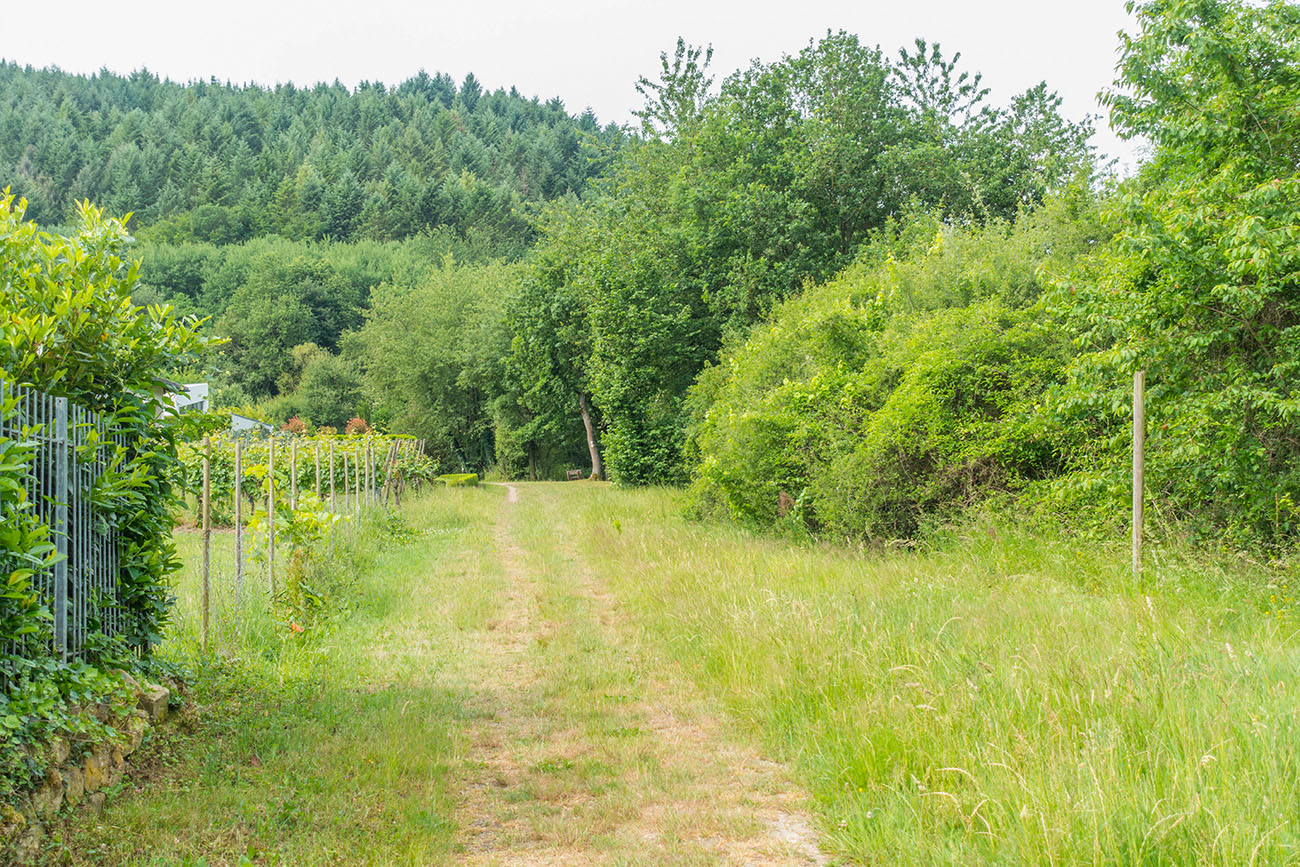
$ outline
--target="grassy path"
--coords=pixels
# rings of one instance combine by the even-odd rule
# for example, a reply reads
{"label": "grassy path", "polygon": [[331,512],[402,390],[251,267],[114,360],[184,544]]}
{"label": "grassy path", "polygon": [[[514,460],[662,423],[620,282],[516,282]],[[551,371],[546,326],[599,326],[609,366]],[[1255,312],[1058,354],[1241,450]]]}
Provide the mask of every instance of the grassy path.
{"label": "grassy path", "polygon": [[[356,609],[336,620],[331,633],[296,639],[261,610],[234,612],[231,592],[218,592],[216,643],[222,657],[238,661],[208,666],[200,679],[202,713],[153,746],[153,759],[94,822],[68,823],[50,854],[52,862],[123,864],[820,864],[802,797],[782,766],[766,761],[728,729],[718,707],[637,643],[638,631],[595,571],[569,545],[575,520],[570,497],[585,490],[540,487],[449,491],[407,510],[417,538],[380,553],[362,577]],[[182,575],[175,652],[192,642],[193,574]],[[182,552],[190,555],[197,541],[186,536]]]}
{"label": "grassy path", "polygon": [[486,678],[465,672],[460,679],[477,687],[470,704],[476,711],[457,785],[466,849],[465,864],[800,864],[821,862],[799,794],[781,768],[725,733],[718,710],[632,642],[633,626],[596,573],[567,549],[575,517],[548,487],[531,487],[522,498],[512,485],[496,531],[496,548],[505,572],[506,588],[496,615],[472,644],[477,651],[466,659]]}
{"label": "grassy path", "polygon": [[[790,864],[853,864],[1297,864],[1300,856],[1300,613],[1283,573],[1158,547],[1140,583],[1130,579],[1124,549],[991,524],[970,525],[931,551],[874,554],[798,545],[684,519],[680,494],[573,483],[444,491],[405,510],[415,537],[372,558],[360,574],[356,608],[335,620],[334,632],[297,639],[262,611],[228,617],[219,594],[217,646],[223,660],[198,679],[209,711],[197,731],[155,744],[151,785],[119,792],[99,822],[70,829],[55,863],[146,864],[468,864],[477,865]],[[193,579],[183,575],[176,653],[192,641]]]}

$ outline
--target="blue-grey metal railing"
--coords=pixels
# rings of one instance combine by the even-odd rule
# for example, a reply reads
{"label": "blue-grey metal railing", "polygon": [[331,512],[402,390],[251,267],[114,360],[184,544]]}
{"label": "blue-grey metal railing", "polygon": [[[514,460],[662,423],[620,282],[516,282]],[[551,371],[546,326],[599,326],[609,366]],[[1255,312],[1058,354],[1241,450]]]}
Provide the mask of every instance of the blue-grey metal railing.
{"label": "blue-grey metal railing", "polygon": [[13,402],[12,412],[0,413],[0,437],[25,443],[33,449],[24,487],[35,512],[50,531],[50,539],[58,553],[53,564],[33,577],[33,586],[54,617],[50,652],[64,659],[80,654],[92,629],[110,635],[121,633],[127,622],[117,602],[118,566],[118,535],[111,519],[95,508],[90,495],[95,485],[112,464],[115,452],[125,441],[102,414],[87,410],[64,398],[56,397],[0,379],[0,408]]}

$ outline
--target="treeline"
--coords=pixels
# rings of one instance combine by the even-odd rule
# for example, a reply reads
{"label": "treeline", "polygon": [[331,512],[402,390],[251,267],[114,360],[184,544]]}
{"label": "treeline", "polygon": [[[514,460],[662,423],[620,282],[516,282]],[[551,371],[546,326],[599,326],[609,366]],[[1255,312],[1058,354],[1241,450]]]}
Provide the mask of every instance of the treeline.
{"label": "treeline", "polygon": [[692,390],[689,433],[695,491],[701,507],[767,526],[784,523],[841,539],[908,540],[992,496],[1010,496],[1017,506],[1065,517],[1073,527],[1124,522],[1129,497],[1133,373],[1147,370],[1147,475],[1154,518],[1163,525],[1253,548],[1291,543],[1300,526],[1300,342],[1300,7],[1194,0],[1137,6],[1138,31],[1122,40],[1118,82],[1106,96],[1117,130],[1152,141],[1154,153],[1136,177],[1114,189],[1067,191],[1009,221],[974,224],[925,216],[869,244],[851,269],[785,303],[759,328],[734,340]]}
{"label": "treeline", "polygon": [[1073,182],[1091,183],[1090,127],[1061,117],[1058,98],[1042,84],[996,108],[978,78],[923,41],[891,58],[848,34],[837,32],[776,63],[755,65],[729,76],[714,95],[705,52],[679,43],[657,81],[643,81],[645,140],[623,151],[591,196],[554,203],[544,211],[515,322],[514,358],[529,389],[522,402],[533,420],[569,416],[585,397],[598,409],[610,476],[626,484],[681,483],[692,474],[688,390],[726,344],[738,342],[782,300],[841,271],[873,244],[903,232],[917,218],[968,227],[1009,221]]}
{"label": "treeline", "polygon": [[993,106],[979,77],[924,41],[892,55],[836,32],[781,60],[736,71],[714,89],[707,51],[680,43],[654,79],[642,79],[641,129],[614,136],[600,177],[527,213],[527,254],[449,226],[397,241],[252,239],[239,244],[171,243],[146,235],[142,299],[168,300],[206,316],[228,341],[207,371],[226,399],[272,418],[337,426],[352,415],[426,440],[443,466],[553,479],[572,466],[594,469],[623,484],[691,484],[702,511],[844,539],[911,539],[994,496],[1088,521],[1124,514],[1132,372],[1149,371],[1149,468],[1157,517],[1242,541],[1291,539],[1300,525],[1300,402],[1293,384],[1300,362],[1300,285],[1300,13],[1294,5],[1195,0],[1135,6],[1137,29],[1121,41],[1119,81],[1108,97],[1115,127],[1153,142],[1153,156],[1130,181],[1110,180],[1089,145],[1090,124],[1068,121],[1045,84]]}
{"label": "treeline", "polygon": [[133,212],[136,234],[157,240],[232,243],[272,233],[289,239],[402,239],[442,225],[518,252],[531,240],[531,229],[519,206],[583,191],[624,139],[617,126],[601,127],[589,111],[573,117],[557,98],[543,103],[512,90],[485,91],[471,73],[458,85],[448,76],[422,73],[394,87],[365,82],[352,91],[338,84],[301,88],[288,84],[272,88],[212,82],[174,83],[141,69],[125,77],[104,71],[90,77],[0,62],[0,183],[28,201],[28,217],[46,225],[70,220],[76,203],[87,198],[118,213]]}

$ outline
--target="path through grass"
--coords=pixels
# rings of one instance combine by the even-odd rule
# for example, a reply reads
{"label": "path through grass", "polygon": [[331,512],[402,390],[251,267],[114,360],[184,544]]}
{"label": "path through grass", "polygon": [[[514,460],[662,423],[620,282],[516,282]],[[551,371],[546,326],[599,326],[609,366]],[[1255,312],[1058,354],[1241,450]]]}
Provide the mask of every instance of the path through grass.
{"label": "path through grass", "polygon": [[[1276,575],[1160,551],[1141,584],[1127,578],[1123,551],[979,524],[935,552],[865,555],[754,538],[739,530],[684,520],[678,494],[576,484],[518,486],[518,503],[501,488],[443,491],[405,511],[417,538],[379,554],[360,577],[357,603],[329,634],[296,639],[254,606],[216,637],[225,662],[202,671],[200,701],[209,706],[197,731],[155,745],[154,755],[172,761],[146,787],[119,792],[98,824],[70,832],[74,862],[165,864],[471,864],[1283,864],[1300,862],[1300,664],[1295,607]],[[190,622],[192,582],[182,582],[182,627]],[[173,646],[193,641],[186,627]]]}

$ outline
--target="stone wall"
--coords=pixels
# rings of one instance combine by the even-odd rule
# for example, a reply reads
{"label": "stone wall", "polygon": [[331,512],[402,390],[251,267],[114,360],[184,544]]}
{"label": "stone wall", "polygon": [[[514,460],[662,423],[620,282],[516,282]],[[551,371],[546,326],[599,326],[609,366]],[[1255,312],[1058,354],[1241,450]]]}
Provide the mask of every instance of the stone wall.
{"label": "stone wall", "polygon": [[[139,748],[149,727],[165,722],[171,692],[166,687],[140,683],[123,671],[122,676],[135,694],[137,706],[126,718],[113,721],[119,736],[107,742],[74,744],[59,736],[46,744],[29,748],[29,753],[47,769],[44,779],[33,789],[10,803],[0,803],[0,863],[24,863],[37,855],[45,836],[45,826],[62,808],[102,810],[105,797],[103,790],[118,783],[126,767],[126,759]],[[112,710],[105,705],[82,710],[107,722]]]}

